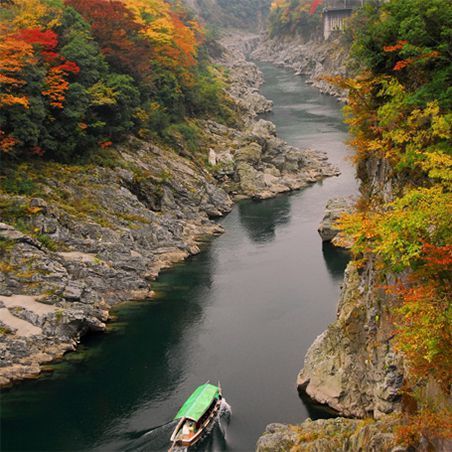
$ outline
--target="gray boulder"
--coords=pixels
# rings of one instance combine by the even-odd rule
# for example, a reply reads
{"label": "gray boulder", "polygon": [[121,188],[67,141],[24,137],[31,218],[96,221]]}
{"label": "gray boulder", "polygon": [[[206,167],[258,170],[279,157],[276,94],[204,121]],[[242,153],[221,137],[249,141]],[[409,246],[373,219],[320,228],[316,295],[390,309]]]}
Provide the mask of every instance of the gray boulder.
{"label": "gray boulder", "polygon": [[344,214],[352,212],[353,206],[353,200],[349,198],[333,198],[327,202],[323,219],[319,226],[318,231],[321,237],[323,242],[329,242],[333,240],[338,234],[340,232],[336,225],[337,220]]}

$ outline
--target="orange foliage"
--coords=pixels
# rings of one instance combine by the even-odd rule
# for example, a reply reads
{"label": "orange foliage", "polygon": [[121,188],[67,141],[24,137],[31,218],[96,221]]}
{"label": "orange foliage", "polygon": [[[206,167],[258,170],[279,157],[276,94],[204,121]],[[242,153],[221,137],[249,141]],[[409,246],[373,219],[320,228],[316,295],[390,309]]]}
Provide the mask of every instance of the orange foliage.
{"label": "orange foliage", "polygon": [[403,49],[408,43],[408,41],[404,40],[399,40],[397,43],[397,44],[389,46],[384,46],[383,48],[385,52],[394,52]]}
{"label": "orange foliage", "polygon": [[[15,39],[14,35],[10,32],[6,26],[0,24],[0,34],[4,37],[0,41],[0,109],[15,106],[20,106],[24,108],[29,108],[29,103],[28,98],[17,91],[21,87],[27,83],[21,77],[21,72],[25,66],[33,61],[33,49],[31,45],[23,41]],[[0,129],[0,152],[8,153],[12,151],[17,143],[17,139],[8,134]]]}
{"label": "orange foliage", "polygon": [[171,11],[170,16],[176,31],[174,37],[174,48],[178,50],[175,53],[175,59],[183,63],[187,67],[193,67],[196,63],[195,57],[197,52],[197,40],[194,31],[192,30],[184,24],[179,16]]}
{"label": "orange foliage", "polygon": [[43,90],[42,94],[50,98],[50,103],[53,107],[62,109],[66,93],[69,87],[69,83],[66,79],[69,73],[76,74],[79,72],[79,67],[74,63],[66,60],[63,64],[51,68],[46,77],[47,89]]}
{"label": "orange foliage", "polygon": [[15,37],[6,27],[0,25],[0,32],[4,37],[0,42],[0,85],[1,89],[0,100],[0,109],[2,106],[21,105],[28,108],[28,100],[25,96],[19,95],[15,92],[16,88],[23,86],[26,82],[21,77],[21,72],[25,66],[33,61],[33,49],[30,44]]}
{"label": "orange foliage", "polygon": [[104,142],[100,142],[99,145],[102,149],[105,149],[111,147],[113,145],[112,141],[102,141]]}
{"label": "orange foliage", "polygon": [[17,143],[17,140],[13,137],[9,135],[8,135],[0,129],[0,151],[6,153],[12,151]]}
{"label": "orange foliage", "polygon": [[452,245],[438,246],[431,245],[426,243],[423,248],[424,256],[426,267],[436,273],[439,272],[444,272],[449,273],[452,269]]}
{"label": "orange foliage", "polygon": [[388,290],[389,292],[398,296],[402,300],[402,305],[396,312],[396,324],[398,329],[395,344],[397,348],[403,351],[409,365],[411,376],[417,379],[422,379],[431,374],[446,390],[449,384],[452,367],[452,359],[450,352],[452,345],[452,333],[449,328],[451,319],[450,295],[452,288],[450,277],[452,273],[452,245],[439,246],[424,244],[419,266],[410,276],[408,280]]}
{"label": "orange foliage", "polygon": [[198,22],[189,18],[184,8],[180,8],[177,3],[172,6],[166,0],[123,0],[129,9],[134,13],[136,22],[142,27],[140,32],[151,44],[154,59],[165,67],[180,74],[185,83],[191,83],[193,77],[190,71],[197,63],[196,58],[198,53],[198,49],[204,38],[204,30]]}
{"label": "orange foliage", "polygon": [[[440,57],[440,52],[436,51],[430,51],[428,52],[419,52],[419,54],[414,57],[410,57],[399,61],[394,65],[393,70],[395,71],[399,71],[419,61],[424,61],[429,59],[436,58]],[[397,52],[406,48],[409,46],[409,42],[406,40],[400,40],[394,45],[384,46],[383,50],[388,53],[392,53]]]}
{"label": "orange foliage", "polygon": [[409,59],[402,60],[397,62],[394,67],[393,70],[395,71],[399,71],[412,64],[415,60],[414,58],[407,58]]}
{"label": "orange foliage", "polygon": [[437,412],[434,412],[428,409],[423,409],[418,414],[410,416],[406,416],[403,423],[395,429],[396,437],[396,443],[407,447],[418,445],[422,437],[427,439],[432,438],[452,438],[452,415],[450,410],[441,410]]}

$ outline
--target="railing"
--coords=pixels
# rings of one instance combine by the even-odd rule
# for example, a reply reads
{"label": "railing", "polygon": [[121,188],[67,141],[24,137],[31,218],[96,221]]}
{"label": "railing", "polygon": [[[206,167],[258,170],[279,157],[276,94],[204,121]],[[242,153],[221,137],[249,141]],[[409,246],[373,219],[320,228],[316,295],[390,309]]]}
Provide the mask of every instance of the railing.
{"label": "railing", "polygon": [[325,0],[323,4],[323,5],[326,10],[343,9],[352,9],[357,8],[363,6],[364,2],[364,0]]}

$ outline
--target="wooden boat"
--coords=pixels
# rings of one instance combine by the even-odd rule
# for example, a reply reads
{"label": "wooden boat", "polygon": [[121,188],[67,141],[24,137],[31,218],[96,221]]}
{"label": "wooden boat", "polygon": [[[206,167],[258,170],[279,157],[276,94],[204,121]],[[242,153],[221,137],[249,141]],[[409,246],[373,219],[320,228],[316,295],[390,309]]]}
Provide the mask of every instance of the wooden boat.
{"label": "wooden boat", "polygon": [[196,389],[183,405],[178,412],[174,419],[179,421],[171,437],[172,446],[169,451],[171,451],[178,447],[183,447],[187,448],[193,446],[198,443],[208,431],[209,427],[214,423],[215,419],[219,412],[222,398],[223,399],[221,385],[216,386],[212,385],[207,382]]}

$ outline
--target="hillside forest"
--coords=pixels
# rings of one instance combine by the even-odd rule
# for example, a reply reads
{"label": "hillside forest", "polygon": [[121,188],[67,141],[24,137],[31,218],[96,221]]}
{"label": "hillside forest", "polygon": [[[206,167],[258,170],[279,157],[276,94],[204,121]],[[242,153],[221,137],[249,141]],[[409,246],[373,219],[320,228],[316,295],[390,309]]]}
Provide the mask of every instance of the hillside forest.
{"label": "hillside forest", "polygon": [[189,138],[195,133],[188,120],[194,116],[211,115],[227,120],[231,115],[224,98],[221,72],[208,62],[207,51],[208,37],[205,29],[185,7],[181,1],[147,0],[106,1],[102,0],[25,0],[18,2],[2,2],[0,9],[0,33],[3,39],[0,43],[0,151],[4,158],[23,159],[35,156],[66,162],[76,160],[95,149],[108,147],[132,132],[142,138],[154,137],[168,139],[176,135]]}

